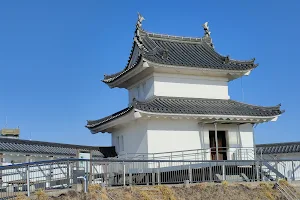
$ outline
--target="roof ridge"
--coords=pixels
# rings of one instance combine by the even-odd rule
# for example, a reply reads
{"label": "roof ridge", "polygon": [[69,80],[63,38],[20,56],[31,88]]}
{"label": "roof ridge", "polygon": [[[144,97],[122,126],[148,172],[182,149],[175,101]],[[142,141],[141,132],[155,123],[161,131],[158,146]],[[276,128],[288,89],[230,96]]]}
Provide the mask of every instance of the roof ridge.
{"label": "roof ridge", "polygon": [[209,47],[211,48],[206,48],[211,52],[215,54],[216,55],[210,54],[213,56],[217,58],[217,59],[221,59],[223,62],[227,62],[226,61],[227,58],[229,63],[232,62],[237,63],[250,64],[254,64],[255,58],[253,58],[250,60],[239,60],[230,58],[230,56],[229,55],[225,56],[222,54],[218,53],[215,49],[211,47],[206,43],[208,47]]}
{"label": "roof ridge", "polygon": [[73,147],[76,148],[95,148],[96,151],[96,148],[100,148],[98,146],[94,146],[80,145],[74,144],[62,143],[50,142],[46,141],[30,140],[20,139],[2,138],[0,136],[0,142],[7,142],[23,144],[30,144],[35,145],[33,144],[40,145],[44,145],[55,146],[59,146],[63,148]]}
{"label": "roof ridge", "polygon": [[293,142],[282,142],[270,143],[260,144],[256,144],[256,146],[263,147],[267,146],[282,145],[291,145],[300,144],[300,141],[297,141]]}
{"label": "roof ridge", "polygon": [[230,101],[242,104],[248,106],[256,107],[260,108],[275,109],[275,108],[280,109],[281,104],[279,104],[275,106],[261,106],[253,104],[245,103],[243,102],[230,99],[227,99]]}
{"label": "roof ridge", "polygon": [[198,37],[184,36],[180,36],[172,35],[164,34],[156,33],[144,30],[145,29],[141,29],[141,33],[146,34],[151,37],[157,37],[165,39],[187,39],[191,41],[203,41],[203,37]]}
{"label": "roof ridge", "polygon": [[111,120],[113,118],[117,118],[119,116],[132,110],[135,107],[132,105],[129,106],[123,109],[108,116],[100,118],[101,119],[93,120],[87,120],[87,125],[85,127],[89,128],[89,127],[93,126],[93,127],[98,125],[104,122]]}

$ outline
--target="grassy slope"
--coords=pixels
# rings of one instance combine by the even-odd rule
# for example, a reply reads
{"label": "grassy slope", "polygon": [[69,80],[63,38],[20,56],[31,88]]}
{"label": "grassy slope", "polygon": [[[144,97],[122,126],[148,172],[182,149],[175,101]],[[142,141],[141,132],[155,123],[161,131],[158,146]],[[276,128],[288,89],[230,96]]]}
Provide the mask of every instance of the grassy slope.
{"label": "grassy slope", "polygon": [[[259,199],[266,200],[271,199],[269,200],[285,199],[283,196],[278,190],[272,189],[273,185],[272,183],[267,183],[231,184],[225,182],[221,184],[208,183],[194,184],[187,188],[181,185],[171,186],[141,186],[121,188],[113,188],[103,189],[96,185],[89,187],[89,193],[86,195],[72,191],[60,195],[56,197],[48,197],[49,200],[87,200],[113,200],[111,199],[120,200],[220,200],[224,199],[229,200],[254,200]],[[39,200],[45,200],[44,198]],[[293,190],[295,189],[290,186]]]}

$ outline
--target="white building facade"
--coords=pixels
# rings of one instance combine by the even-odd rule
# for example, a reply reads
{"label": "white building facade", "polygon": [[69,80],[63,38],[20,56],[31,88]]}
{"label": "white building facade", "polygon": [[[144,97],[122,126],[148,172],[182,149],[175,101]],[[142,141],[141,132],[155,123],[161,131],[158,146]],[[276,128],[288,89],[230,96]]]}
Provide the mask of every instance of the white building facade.
{"label": "white building facade", "polygon": [[207,24],[203,25],[205,33],[202,38],[191,38],[156,34],[145,31],[141,26],[143,19],[140,15],[136,27],[133,45],[127,66],[121,71],[115,74],[105,76],[103,82],[112,88],[124,88],[128,90],[129,102],[128,107],[110,116],[97,120],[89,120],[86,126],[92,133],[107,132],[112,134],[112,144],[120,155],[136,157],[156,158],[181,159],[223,160],[242,159],[254,159],[255,153],[254,146],[253,127],[256,124],[275,120],[284,112],[280,110],[280,105],[271,107],[256,106],[231,100],[228,91],[228,83],[242,76],[247,75],[257,66],[253,60],[243,61],[232,60],[229,56],[224,57],[215,51]]}

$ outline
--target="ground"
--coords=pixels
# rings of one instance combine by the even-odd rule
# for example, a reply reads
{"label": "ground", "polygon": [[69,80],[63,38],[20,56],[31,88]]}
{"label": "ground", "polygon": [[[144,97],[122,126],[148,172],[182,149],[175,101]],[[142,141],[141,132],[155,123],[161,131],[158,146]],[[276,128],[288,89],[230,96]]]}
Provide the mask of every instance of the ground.
{"label": "ground", "polygon": [[[45,200],[118,200],[217,200],[249,200],[247,199],[256,200],[273,200],[286,199],[277,189],[273,189],[274,183],[267,182],[257,183],[232,183],[224,182],[220,184],[212,183],[193,184],[188,187],[181,185],[165,186],[167,185],[151,186],[138,186],[128,187],[102,188],[98,185],[93,185],[89,186],[89,191],[87,194],[75,192],[74,190],[62,191],[55,194],[48,194],[42,191],[38,191],[32,199]],[[299,188],[290,185],[288,185],[296,194]],[[297,194],[300,198],[300,193]]]}

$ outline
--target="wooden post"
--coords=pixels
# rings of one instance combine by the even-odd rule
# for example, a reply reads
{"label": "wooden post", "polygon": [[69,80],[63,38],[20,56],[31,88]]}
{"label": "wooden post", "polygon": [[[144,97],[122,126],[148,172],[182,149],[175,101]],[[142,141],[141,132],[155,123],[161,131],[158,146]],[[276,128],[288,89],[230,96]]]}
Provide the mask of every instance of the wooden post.
{"label": "wooden post", "polygon": [[218,149],[218,139],[217,135],[218,137],[217,130],[217,123],[214,123],[215,129],[215,140],[216,154],[216,160],[219,160],[219,157],[218,152],[219,154]]}

